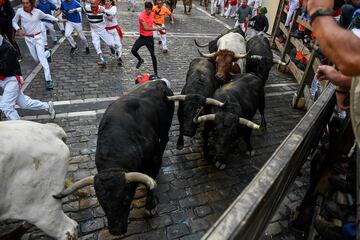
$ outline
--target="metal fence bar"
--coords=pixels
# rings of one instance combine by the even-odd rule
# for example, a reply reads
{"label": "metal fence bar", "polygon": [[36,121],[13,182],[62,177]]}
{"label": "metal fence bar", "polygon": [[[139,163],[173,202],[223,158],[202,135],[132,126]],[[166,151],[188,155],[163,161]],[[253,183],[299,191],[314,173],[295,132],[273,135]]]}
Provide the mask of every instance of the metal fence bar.
{"label": "metal fence bar", "polygon": [[252,181],[229,207],[212,227],[207,232],[202,239],[237,239],[256,240],[261,238],[266,227],[285,196],[289,188],[293,183],[299,171],[306,159],[312,146],[318,142],[323,133],[325,127],[332,114],[335,103],[334,86],[330,84],[298,124],[276,150]]}

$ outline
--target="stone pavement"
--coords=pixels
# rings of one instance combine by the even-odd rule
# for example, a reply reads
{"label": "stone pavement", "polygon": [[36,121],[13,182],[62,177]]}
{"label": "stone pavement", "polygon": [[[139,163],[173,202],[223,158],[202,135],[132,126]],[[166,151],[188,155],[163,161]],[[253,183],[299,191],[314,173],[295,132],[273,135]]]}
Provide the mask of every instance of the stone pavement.
{"label": "stone pavement", "polygon": [[[163,164],[157,180],[159,185],[154,192],[159,201],[155,216],[148,218],[138,218],[133,210],[127,233],[121,238],[128,239],[199,239],[246,186],[303,115],[304,111],[294,110],[289,106],[297,85],[292,77],[278,72],[274,66],[266,86],[266,110],[265,114],[269,129],[265,133],[254,132],[252,140],[256,153],[251,159],[245,155],[245,145],[242,140],[234,144],[234,154],[228,156],[227,168],[222,171],[215,168],[213,164],[202,160],[202,137],[199,132],[193,139],[185,138],[185,148],[179,152],[175,147],[179,128],[176,113],[169,134],[170,139],[163,158]],[[103,113],[106,108],[114,99],[128,91],[134,86],[134,80],[137,75],[152,71],[151,60],[147,50],[141,49],[139,54],[145,58],[145,64],[139,69],[135,69],[136,59],[131,54],[130,50],[136,38],[138,12],[142,10],[142,2],[138,1],[137,13],[131,13],[126,10],[126,2],[122,0],[118,4],[118,18],[125,34],[123,41],[124,52],[123,56],[124,66],[119,68],[115,63],[110,63],[106,69],[99,68],[95,51],[92,45],[87,22],[84,27],[89,41],[91,54],[85,55],[79,42],[80,50],[74,58],[69,57],[70,45],[65,39],[54,54],[50,66],[55,88],[52,92],[45,90],[43,71],[39,71],[24,92],[34,98],[48,101],[53,99],[58,114],[54,122],[63,127],[68,136],[67,141],[71,154],[68,177],[77,180],[96,173],[94,158],[96,147],[97,129]],[[172,90],[176,93],[181,91],[190,61],[198,55],[193,42],[194,36],[201,42],[207,42],[226,29],[220,16],[216,22],[199,7],[194,7],[190,16],[184,16],[182,2],[178,2],[178,6],[175,12],[175,25],[170,26],[168,39],[169,53],[164,55],[156,44],[156,52],[159,68],[159,75],[170,80],[172,84]],[[103,211],[97,202],[93,189],[90,196],[85,198],[70,196],[63,200],[63,210],[80,224],[79,239],[106,239],[107,234],[106,227],[107,222]],[[26,119],[45,123],[50,121],[45,112],[20,110],[21,115]],[[23,239],[49,239],[39,230],[33,229],[24,235]],[[23,63],[29,75],[33,63],[31,59],[26,58]],[[21,44],[23,53],[28,53],[28,50]],[[254,121],[259,122],[261,118],[257,114]],[[225,20],[231,25],[230,20]],[[198,6],[197,0],[194,5]]]}

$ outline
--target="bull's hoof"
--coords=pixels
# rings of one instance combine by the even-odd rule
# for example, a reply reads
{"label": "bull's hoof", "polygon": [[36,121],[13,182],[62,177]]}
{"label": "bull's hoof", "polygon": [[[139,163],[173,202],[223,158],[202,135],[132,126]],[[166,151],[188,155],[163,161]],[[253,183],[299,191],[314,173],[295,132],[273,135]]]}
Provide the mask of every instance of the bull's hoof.
{"label": "bull's hoof", "polygon": [[176,147],[177,150],[181,150],[185,147],[184,146],[183,144],[180,144],[176,145]]}
{"label": "bull's hoof", "polygon": [[223,170],[226,168],[226,164],[224,163],[222,163],[218,161],[215,163],[215,165],[218,169]]}
{"label": "bull's hoof", "polygon": [[250,157],[254,156],[255,154],[255,150],[250,150],[252,151],[246,151],[246,155]]}

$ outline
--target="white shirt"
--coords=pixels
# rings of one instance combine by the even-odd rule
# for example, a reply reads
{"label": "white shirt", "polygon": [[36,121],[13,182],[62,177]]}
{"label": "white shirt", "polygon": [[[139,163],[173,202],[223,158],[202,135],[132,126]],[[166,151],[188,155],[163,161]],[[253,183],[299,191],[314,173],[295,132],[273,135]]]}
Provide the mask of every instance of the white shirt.
{"label": "white shirt", "polygon": [[106,26],[111,27],[109,26],[114,26],[118,25],[118,22],[116,16],[117,11],[117,7],[115,6],[111,6],[111,8],[107,9],[106,8],[104,9],[105,17]]}
{"label": "white shirt", "polygon": [[58,19],[50,15],[43,13],[41,10],[34,8],[31,13],[25,12],[23,8],[19,8],[16,12],[16,13],[12,21],[13,28],[16,30],[20,29],[19,25],[18,24],[19,20],[21,20],[21,27],[25,33],[25,35],[37,34],[38,33],[42,31],[41,26],[41,19],[45,19],[53,21],[58,21]]}

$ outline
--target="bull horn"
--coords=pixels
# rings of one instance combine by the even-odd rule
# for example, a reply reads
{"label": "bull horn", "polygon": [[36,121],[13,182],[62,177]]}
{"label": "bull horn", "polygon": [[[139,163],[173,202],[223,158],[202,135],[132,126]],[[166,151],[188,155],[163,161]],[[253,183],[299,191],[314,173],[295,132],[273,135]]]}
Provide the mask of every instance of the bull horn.
{"label": "bull horn", "polygon": [[220,107],[224,106],[225,103],[224,103],[212,98],[206,98],[206,104],[211,105],[212,105]]}
{"label": "bull horn", "polygon": [[197,49],[199,53],[202,57],[208,58],[212,58],[215,57],[216,52],[208,54],[206,54],[202,53],[199,49]]}
{"label": "bull horn", "polygon": [[185,101],[186,97],[186,95],[175,95],[173,96],[167,96],[167,100],[170,101]]}
{"label": "bull horn", "polygon": [[55,197],[53,198],[59,199],[63,198],[71,194],[79,189],[87,186],[95,184],[94,183],[94,176],[90,176],[85,178],[84,178],[76,182],[69,187],[65,189],[60,193],[52,196]]}
{"label": "bull horn", "polygon": [[214,114],[209,114],[201,116],[196,119],[194,118],[193,122],[195,123],[199,123],[209,121],[213,121],[215,120],[215,116],[217,115]]}
{"label": "bull horn", "polygon": [[253,123],[253,122],[243,118],[239,118],[239,123],[242,125],[244,125],[250,128],[255,129],[260,129],[260,126],[257,124]]}
{"label": "bull horn", "polygon": [[208,47],[209,45],[209,43],[205,44],[202,45],[198,43],[196,39],[194,39],[195,45],[198,47]]}
{"label": "bull horn", "polygon": [[142,183],[146,185],[150,190],[154,189],[156,186],[157,185],[155,180],[149,176],[145,174],[138,172],[128,172],[130,173],[125,173],[125,178],[127,183],[136,182]]}
{"label": "bull horn", "polygon": [[285,66],[287,66],[289,64],[290,60],[286,63],[277,59],[273,59],[273,63],[275,64],[279,64]]}
{"label": "bull horn", "polygon": [[254,59],[261,60],[263,57],[259,55],[253,55],[249,58]]}
{"label": "bull horn", "polygon": [[248,53],[244,53],[246,54],[236,54],[235,53],[234,58],[238,59],[245,58],[247,57]]}

